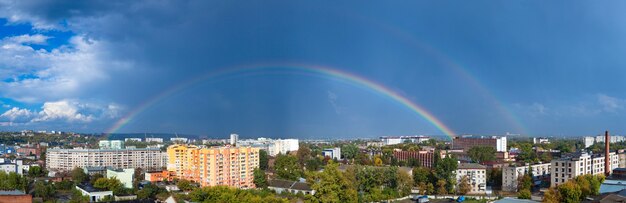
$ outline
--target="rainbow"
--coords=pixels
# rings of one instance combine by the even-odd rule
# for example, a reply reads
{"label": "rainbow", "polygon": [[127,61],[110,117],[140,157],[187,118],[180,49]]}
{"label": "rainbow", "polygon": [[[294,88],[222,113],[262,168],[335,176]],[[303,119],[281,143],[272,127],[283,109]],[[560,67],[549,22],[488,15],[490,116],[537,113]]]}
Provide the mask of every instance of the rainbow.
{"label": "rainbow", "polygon": [[259,73],[264,73],[275,71],[290,71],[303,74],[327,78],[343,82],[372,91],[380,95],[388,98],[409,109],[428,122],[444,134],[451,138],[457,134],[447,126],[424,108],[416,103],[398,93],[383,85],[354,74],[329,67],[313,65],[291,64],[268,64],[266,65],[257,65],[241,66],[223,69],[209,73],[181,83],[166,90],[160,93],[141,104],[116,122],[105,132],[109,135],[115,133],[134,119],[138,115],[157,103],[184,89],[206,80],[215,79],[215,80],[239,73],[250,73],[253,71],[262,71]]}
{"label": "rainbow", "polygon": [[365,23],[370,26],[374,26],[385,32],[394,36],[402,40],[416,49],[427,53],[442,65],[450,70],[458,77],[463,80],[476,92],[491,103],[503,118],[517,130],[522,134],[528,134],[528,131],[517,116],[501,102],[501,99],[497,98],[482,82],[461,64],[452,60],[442,51],[436,49],[432,46],[419,40],[412,34],[400,28],[384,22],[355,13],[343,11],[340,12],[342,16],[346,16],[358,21]]}

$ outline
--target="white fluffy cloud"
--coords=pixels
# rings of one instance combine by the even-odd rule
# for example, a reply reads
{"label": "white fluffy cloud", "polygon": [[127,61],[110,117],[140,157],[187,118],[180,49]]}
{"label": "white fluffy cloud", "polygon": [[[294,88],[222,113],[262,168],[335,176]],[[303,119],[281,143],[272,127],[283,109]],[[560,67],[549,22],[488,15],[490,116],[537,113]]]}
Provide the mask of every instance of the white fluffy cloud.
{"label": "white fluffy cloud", "polygon": [[14,107],[0,115],[0,122],[11,125],[44,122],[51,122],[60,121],[72,123],[87,123],[98,120],[118,118],[121,108],[118,104],[110,104],[104,105],[89,103],[81,103],[76,101],[66,100],[59,100],[61,101],[45,102],[42,106],[40,111],[37,111]]}

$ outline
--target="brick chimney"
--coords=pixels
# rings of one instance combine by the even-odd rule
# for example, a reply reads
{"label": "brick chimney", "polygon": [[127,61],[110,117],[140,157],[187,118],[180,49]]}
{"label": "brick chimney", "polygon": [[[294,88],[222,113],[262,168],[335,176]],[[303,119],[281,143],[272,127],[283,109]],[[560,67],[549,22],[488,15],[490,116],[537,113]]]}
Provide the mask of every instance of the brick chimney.
{"label": "brick chimney", "polygon": [[609,132],[607,131],[605,131],[605,176],[607,176],[607,177],[611,174],[610,161],[609,151],[610,145],[610,139]]}

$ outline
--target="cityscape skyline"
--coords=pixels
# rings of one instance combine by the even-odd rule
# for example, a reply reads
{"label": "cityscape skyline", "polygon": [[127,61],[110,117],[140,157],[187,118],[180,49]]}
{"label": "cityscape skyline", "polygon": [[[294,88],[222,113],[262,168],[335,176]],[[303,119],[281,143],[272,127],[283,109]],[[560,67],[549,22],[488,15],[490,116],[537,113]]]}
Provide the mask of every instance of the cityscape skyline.
{"label": "cityscape skyline", "polygon": [[537,136],[594,136],[608,129],[615,134],[626,132],[625,119],[626,91],[624,61],[620,56],[624,51],[622,24],[624,2],[614,2],[604,5],[594,5],[587,2],[571,2],[565,10],[560,3],[517,2],[395,2],[384,5],[343,3],[322,3],[273,1],[244,4],[193,1],[181,4],[174,1],[150,2],[138,1],[128,5],[97,1],[77,4],[54,4],[43,2],[0,2],[0,131],[53,130],[92,133],[174,133],[207,136],[228,136],[232,131],[247,137],[271,136],[305,138],[326,137],[340,138],[373,137],[392,135],[503,135],[507,133]]}

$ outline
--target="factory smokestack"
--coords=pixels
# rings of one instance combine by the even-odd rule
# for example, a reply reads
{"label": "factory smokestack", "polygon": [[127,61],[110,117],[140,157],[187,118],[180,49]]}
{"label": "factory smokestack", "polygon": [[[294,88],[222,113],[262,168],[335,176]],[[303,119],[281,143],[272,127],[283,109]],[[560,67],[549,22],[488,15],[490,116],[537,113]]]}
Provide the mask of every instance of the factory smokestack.
{"label": "factory smokestack", "polygon": [[609,149],[610,147],[610,139],[609,132],[607,131],[605,131],[605,176],[609,176],[611,172],[610,163]]}

